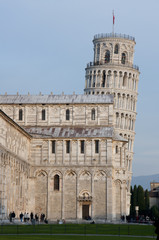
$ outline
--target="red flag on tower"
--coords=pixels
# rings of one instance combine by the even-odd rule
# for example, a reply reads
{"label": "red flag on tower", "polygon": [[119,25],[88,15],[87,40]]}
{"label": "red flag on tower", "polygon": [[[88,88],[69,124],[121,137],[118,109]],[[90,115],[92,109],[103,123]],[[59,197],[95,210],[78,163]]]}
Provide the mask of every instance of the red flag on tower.
{"label": "red flag on tower", "polygon": [[113,26],[115,24],[115,20],[114,11],[113,9]]}

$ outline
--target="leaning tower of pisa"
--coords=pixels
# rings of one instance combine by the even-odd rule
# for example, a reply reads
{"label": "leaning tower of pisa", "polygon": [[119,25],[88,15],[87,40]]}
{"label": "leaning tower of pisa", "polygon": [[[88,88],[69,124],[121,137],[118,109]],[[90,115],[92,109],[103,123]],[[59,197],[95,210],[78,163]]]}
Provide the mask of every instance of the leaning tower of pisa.
{"label": "leaning tower of pisa", "polygon": [[85,89],[84,88],[85,94],[114,94],[114,125],[115,129],[120,135],[128,140],[125,151],[125,155],[130,176],[132,175],[132,169],[133,149],[135,133],[136,108],[137,99],[137,95],[139,76],[139,68],[133,64],[134,54],[135,38],[127,35],[117,34],[101,34],[95,35],[93,40],[94,48],[94,61],[87,64],[86,70]]}

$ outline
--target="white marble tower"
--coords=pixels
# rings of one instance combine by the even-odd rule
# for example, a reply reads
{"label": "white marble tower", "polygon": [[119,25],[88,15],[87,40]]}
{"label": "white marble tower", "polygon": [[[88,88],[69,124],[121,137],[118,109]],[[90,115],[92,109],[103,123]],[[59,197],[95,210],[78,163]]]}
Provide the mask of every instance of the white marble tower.
{"label": "white marble tower", "polygon": [[[128,168],[127,168],[129,177],[131,178],[132,172],[133,149],[135,133],[136,107],[138,91],[139,71],[139,67],[133,64],[134,56],[135,38],[127,35],[113,33],[111,34],[101,34],[95,35],[93,40],[94,48],[94,61],[87,64],[86,71],[85,86],[84,90],[85,94],[90,94],[94,95],[101,94],[114,94],[114,125],[117,132],[129,141],[126,147],[125,152],[120,154],[125,154],[126,159]],[[122,150],[116,147],[116,152]]]}

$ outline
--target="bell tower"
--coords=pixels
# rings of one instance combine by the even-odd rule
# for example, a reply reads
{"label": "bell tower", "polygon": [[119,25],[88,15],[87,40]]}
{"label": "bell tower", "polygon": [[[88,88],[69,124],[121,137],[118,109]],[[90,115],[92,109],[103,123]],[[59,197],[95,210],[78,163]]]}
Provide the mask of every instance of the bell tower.
{"label": "bell tower", "polygon": [[90,94],[94,95],[103,94],[113,94],[114,98],[114,125],[115,129],[120,135],[128,140],[125,150],[126,164],[126,171],[131,181],[132,169],[133,149],[135,133],[136,107],[138,91],[139,71],[138,66],[134,65],[133,62],[134,56],[135,38],[127,35],[113,33],[111,34],[101,34],[95,35],[93,40],[94,48],[94,61],[87,64],[86,70],[85,81],[85,88],[84,90],[85,94]]}

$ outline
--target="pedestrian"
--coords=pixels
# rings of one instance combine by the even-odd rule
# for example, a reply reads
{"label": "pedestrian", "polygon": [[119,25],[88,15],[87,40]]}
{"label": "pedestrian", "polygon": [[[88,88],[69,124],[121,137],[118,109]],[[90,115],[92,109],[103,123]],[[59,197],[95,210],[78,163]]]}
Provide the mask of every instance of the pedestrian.
{"label": "pedestrian", "polygon": [[33,216],[34,218],[33,212],[31,212],[30,217],[31,223],[33,220]]}
{"label": "pedestrian", "polygon": [[12,213],[10,211],[9,218],[10,222],[12,222]]}
{"label": "pedestrian", "polygon": [[24,216],[24,222],[28,221],[27,220],[27,213],[25,211]]}
{"label": "pedestrian", "polygon": [[12,219],[14,220],[16,215],[15,214],[14,210],[11,215],[12,215]]}
{"label": "pedestrian", "polygon": [[27,221],[29,221],[30,217],[28,212],[27,215]]}
{"label": "pedestrian", "polygon": [[23,216],[24,216],[22,212],[21,212],[19,216],[20,217],[20,221],[23,222]]}
{"label": "pedestrian", "polygon": [[35,215],[35,219],[37,223],[39,221],[39,217],[37,212]]}

